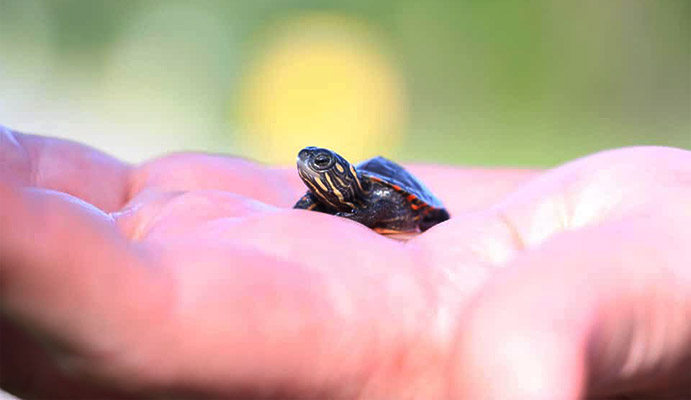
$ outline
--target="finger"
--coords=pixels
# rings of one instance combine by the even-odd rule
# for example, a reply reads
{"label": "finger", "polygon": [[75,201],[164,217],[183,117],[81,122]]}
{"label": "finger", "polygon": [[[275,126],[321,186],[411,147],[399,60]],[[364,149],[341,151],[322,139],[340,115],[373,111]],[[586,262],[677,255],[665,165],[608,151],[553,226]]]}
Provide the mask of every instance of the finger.
{"label": "finger", "polygon": [[584,395],[599,396],[648,388],[683,367],[684,357],[690,351],[691,329],[687,323],[691,315],[691,277],[686,266],[691,253],[684,243],[691,233],[688,226],[679,226],[673,218],[652,219],[637,218],[557,236],[535,249],[522,253],[501,273],[491,281],[470,309],[459,329],[459,340],[455,355],[455,387],[458,398],[508,399],[541,398],[577,399]]}
{"label": "finger", "polygon": [[691,152],[679,149],[659,147],[638,147],[606,151],[576,160],[545,173],[507,198],[494,209],[499,217],[503,218],[520,239],[522,247],[537,245],[551,236],[566,230],[577,229],[632,216],[645,211],[661,209],[688,215],[688,203],[691,199]]}
{"label": "finger", "polygon": [[[153,341],[149,334],[151,324],[166,314],[168,289],[165,277],[158,271],[144,268],[144,257],[119,235],[109,217],[101,211],[69,195],[37,189],[21,190],[0,183],[0,224],[4,227],[0,232],[0,313],[37,334],[59,355],[66,368],[85,373],[115,374],[128,368],[119,368],[128,362],[127,356],[137,351],[135,344]],[[104,369],[112,361],[114,370],[89,369],[97,364]]]}
{"label": "finger", "polygon": [[130,166],[102,152],[81,144],[67,140],[22,134],[0,126],[0,178],[13,181],[21,185],[32,186],[60,191],[82,199],[106,211],[118,210],[127,199],[129,190],[129,178]]}
{"label": "finger", "polygon": [[[291,207],[307,189],[298,177],[294,167],[268,167],[248,160],[218,155],[184,153],[167,156],[144,164],[135,170],[133,194],[149,188],[171,191],[208,190],[223,190],[262,201],[268,204],[284,207]],[[462,212],[484,206],[489,202],[496,201],[539,172],[528,170],[509,170],[467,169],[451,167],[417,165],[410,167],[411,172],[428,185],[454,213]]]}
{"label": "finger", "polygon": [[[29,185],[62,191],[83,199],[107,211],[117,210],[133,195],[145,188],[153,186],[166,190],[183,190],[210,189],[225,190],[279,206],[291,206],[297,194],[305,190],[292,168],[267,168],[255,163],[237,158],[198,154],[178,154],[161,158],[145,164],[138,168],[132,189],[128,178],[131,170],[128,165],[92,148],[71,141],[23,134],[0,127],[0,170],[7,179],[11,178],[24,185]],[[453,213],[464,212],[497,200],[537,172],[526,170],[489,170],[426,166],[414,166],[410,169],[422,178],[447,204]]]}
{"label": "finger", "polygon": [[148,190],[168,192],[173,191],[216,190],[229,192],[277,206],[290,207],[296,202],[302,189],[296,173],[273,169],[245,159],[216,155],[196,153],[183,153],[166,156],[143,164],[133,172],[131,193],[133,197],[143,194]]}
{"label": "finger", "polygon": [[482,209],[498,202],[531,179],[543,173],[542,171],[525,169],[498,169],[466,168],[445,166],[423,165],[413,165],[408,169],[417,177],[441,200],[453,216]]}
{"label": "finger", "polygon": [[10,181],[16,184],[25,185],[30,185],[32,178],[30,157],[27,150],[17,139],[17,134],[0,125],[0,179],[4,181]]}
{"label": "finger", "polygon": [[541,174],[532,179],[491,207],[478,212],[456,214],[451,221],[441,224],[412,241],[411,245],[421,245],[439,265],[456,265],[458,260],[470,260],[475,265],[483,265],[490,269],[500,267],[521,251],[539,245],[553,236],[565,231],[587,227],[655,210],[688,215],[690,209],[686,206],[691,200],[691,152],[672,148],[652,147],[640,147],[608,151],[585,157]]}
{"label": "finger", "polygon": [[[192,229],[200,226],[206,228],[206,224],[215,220],[244,217],[260,213],[263,214],[276,209],[264,203],[225,191],[211,190],[182,191],[170,192],[148,190],[139,194],[124,208],[118,212],[109,214],[114,218],[116,224],[124,235],[131,240],[137,241],[151,239],[157,236],[164,240],[170,240],[174,237],[189,237]],[[211,236],[209,240],[215,240]]]}

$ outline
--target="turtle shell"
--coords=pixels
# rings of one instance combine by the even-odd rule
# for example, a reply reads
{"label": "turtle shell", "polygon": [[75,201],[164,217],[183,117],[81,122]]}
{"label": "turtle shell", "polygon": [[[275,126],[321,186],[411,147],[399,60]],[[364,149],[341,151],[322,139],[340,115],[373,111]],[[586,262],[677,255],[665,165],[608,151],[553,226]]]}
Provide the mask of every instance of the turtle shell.
{"label": "turtle shell", "polygon": [[[413,196],[426,205],[432,208],[443,209],[444,207],[440,200],[432,194],[430,190],[416,178],[401,166],[394,162],[380,156],[378,156],[362,162],[356,166],[360,174],[364,177],[378,181],[391,187],[400,192]],[[407,200],[412,201],[413,197]]]}

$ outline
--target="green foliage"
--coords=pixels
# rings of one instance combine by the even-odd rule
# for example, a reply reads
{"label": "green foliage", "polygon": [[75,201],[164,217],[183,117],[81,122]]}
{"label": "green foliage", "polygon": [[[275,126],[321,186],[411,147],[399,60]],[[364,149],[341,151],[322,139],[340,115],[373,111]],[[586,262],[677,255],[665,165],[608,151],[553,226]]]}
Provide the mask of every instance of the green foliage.
{"label": "green foliage", "polygon": [[[391,57],[403,77],[408,107],[401,146],[396,150],[402,159],[465,164],[551,165],[598,149],[637,144],[672,145],[691,149],[691,3],[687,0],[627,0],[562,2],[549,0],[505,1],[426,1],[305,0],[232,2],[219,0],[205,0],[192,3],[148,0],[0,0],[0,52],[6,59],[0,67],[0,105],[15,101],[16,93],[1,87],[17,83],[51,91],[53,97],[66,87],[85,87],[81,95],[100,91],[112,67],[114,51],[122,47],[123,36],[165,47],[171,50],[130,52],[143,60],[127,73],[160,75],[161,82],[180,109],[208,122],[202,148],[232,149],[236,135],[251,134],[237,130],[227,108],[237,107],[237,96],[253,60],[270,39],[270,27],[287,16],[314,10],[340,14],[362,21]],[[200,11],[193,19],[165,13],[154,25],[144,17],[158,6]],[[0,120],[12,122],[12,110],[0,108]],[[175,54],[193,60],[181,65]],[[89,101],[75,93],[77,103]],[[45,89],[44,80],[55,81]]]}

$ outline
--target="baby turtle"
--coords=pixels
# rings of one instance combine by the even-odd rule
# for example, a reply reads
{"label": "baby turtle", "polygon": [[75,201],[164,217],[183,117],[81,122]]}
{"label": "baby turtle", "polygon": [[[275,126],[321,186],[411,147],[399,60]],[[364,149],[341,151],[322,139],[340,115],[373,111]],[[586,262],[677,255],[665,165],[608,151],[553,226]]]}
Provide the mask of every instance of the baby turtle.
{"label": "baby turtle", "polygon": [[443,205],[421,182],[399,165],[382,157],[377,157],[364,161],[355,167],[335,152],[324,148],[307,147],[298,152],[297,163],[298,173],[308,189],[307,193],[295,204],[294,208],[317,211],[350,219],[363,224],[381,233],[409,232],[419,230],[424,231],[450,217]]}

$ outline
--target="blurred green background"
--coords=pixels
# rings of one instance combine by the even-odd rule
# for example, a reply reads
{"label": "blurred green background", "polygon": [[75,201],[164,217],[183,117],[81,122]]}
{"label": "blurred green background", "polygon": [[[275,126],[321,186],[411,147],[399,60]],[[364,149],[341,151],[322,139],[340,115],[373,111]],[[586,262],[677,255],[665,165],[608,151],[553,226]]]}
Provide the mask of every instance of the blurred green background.
{"label": "blurred green background", "polygon": [[200,150],[238,154],[270,163],[292,163],[299,148],[308,145],[329,146],[354,161],[380,153],[400,160],[475,165],[548,166],[605,148],[639,144],[672,145],[691,149],[691,4],[690,0],[481,1],[371,1],[270,1],[0,0],[0,123],[19,130],[71,138],[86,142],[130,161],[138,161],[175,150]]}

